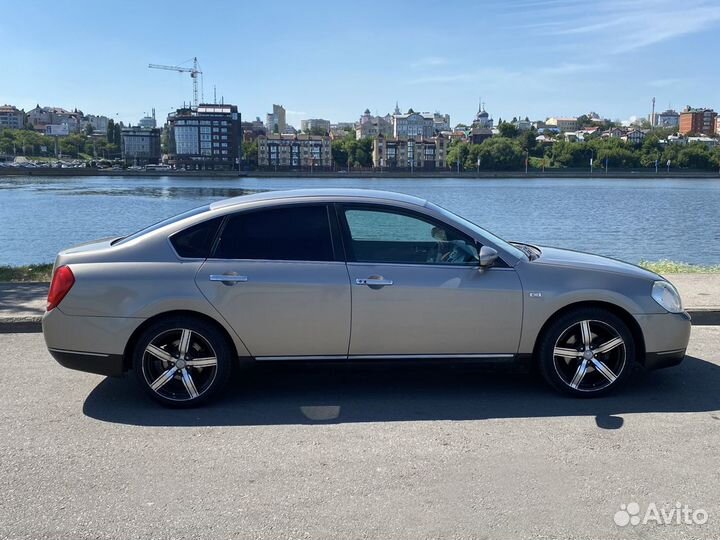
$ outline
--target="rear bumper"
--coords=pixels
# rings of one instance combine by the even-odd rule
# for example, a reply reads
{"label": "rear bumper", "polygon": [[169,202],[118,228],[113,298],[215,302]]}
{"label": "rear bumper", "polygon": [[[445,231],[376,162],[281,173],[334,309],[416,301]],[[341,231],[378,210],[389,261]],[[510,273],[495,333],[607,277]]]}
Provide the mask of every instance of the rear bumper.
{"label": "rear bumper", "polygon": [[100,317],[72,316],[63,313],[58,306],[43,316],[42,324],[45,343],[50,353],[61,365],[73,369],[106,375],[119,375],[124,371],[123,360],[125,348],[132,333],[141,323],[143,319]]}
{"label": "rear bumper", "polygon": [[66,368],[103,375],[112,376],[118,376],[123,374],[123,355],[112,355],[55,349],[49,348],[49,352],[58,363]]}

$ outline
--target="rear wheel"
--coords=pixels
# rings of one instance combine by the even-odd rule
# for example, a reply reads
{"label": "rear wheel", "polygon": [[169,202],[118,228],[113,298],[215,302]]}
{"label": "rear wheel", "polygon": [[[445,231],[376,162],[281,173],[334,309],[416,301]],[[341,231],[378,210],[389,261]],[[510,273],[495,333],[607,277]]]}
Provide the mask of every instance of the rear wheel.
{"label": "rear wheel", "polygon": [[624,321],[612,313],[598,308],[581,308],[561,316],[550,325],[544,334],[539,345],[539,366],[546,381],[561,392],[578,397],[590,397],[603,395],[623,385],[629,371],[629,364],[635,359],[636,349],[632,334]]}
{"label": "rear wheel", "polygon": [[179,317],[159,321],[146,329],[138,340],[133,353],[133,364],[137,379],[142,388],[155,400],[165,405],[173,407],[191,407],[207,401],[216,396],[221,391],[228,379],[232,356],[230,347],[225,336],[213,325],[198,319]]}

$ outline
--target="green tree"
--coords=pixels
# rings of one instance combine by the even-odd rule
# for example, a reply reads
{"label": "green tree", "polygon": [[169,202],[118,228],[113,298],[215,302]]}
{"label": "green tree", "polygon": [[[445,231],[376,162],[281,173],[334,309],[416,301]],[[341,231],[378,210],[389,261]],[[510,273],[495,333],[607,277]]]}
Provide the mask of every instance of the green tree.
{"label": "green tree", "polygon": [[478,147],[477,150],[469,151],[465,164],[466,168],[470,169],[476,167],[478,157],[481,161],[481,167],[484,169],[499,170],[516,170],[524,167],[525,152],[519,141],[510,139],[503,137],[495,137],[484,140],[481,145],[472,145]]}
{"label": "green tree", "polygon": [[253,167],[257,167],[258,163],[258,146],[257,141],[246,141],[242,143],[243,156],[243,160],[246,165]]}
{"label": "green tree", "polygon": [[346,149],[344,144],[344,140],[335,140],[331,142],[331,152],[333,160],[336,165],[340,167],[347,167],[348,161],[348,153]]}
{"label": "green tree", "polygon": [[456,141],[451,144],[447,154],[447,161],[448,167],[454,170],[460,165],[460,171],[464,170],[470,151],[470,144],[465,142]]}
{"label": "green tree", "polygon": [[677,157],[677,162],[678,166],[693,169],[710,169],[713,165],[711,153],[707,146],[701,143],[693,142],[684,147],[679,153]]}
{"label": "green tree", "polygon": [[115,123],[113,119],[109,119],[107,126],[106,133],[107,142],[110,143],[114,143],[115,139]]}
{"label": "green tree", "polygon": [[116,146],[121,147],[122,135],[122,125],[120,124],[115,124],[114,129],[113,137],[113,141],[112,141]]}
{"label": "green tree", "polygon": [[511,123],[502,122],[498,125],[498,129],[501,137],[510,138],[515,138],[519,133],[517,128]]}

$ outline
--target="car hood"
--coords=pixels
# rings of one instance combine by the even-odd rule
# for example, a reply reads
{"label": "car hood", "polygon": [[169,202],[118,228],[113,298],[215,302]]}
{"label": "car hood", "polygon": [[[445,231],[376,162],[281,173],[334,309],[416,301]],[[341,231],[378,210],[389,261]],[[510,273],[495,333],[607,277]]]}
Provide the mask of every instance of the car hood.
{"label": "car hood", "polygon": [[541,251],[541,256],[532,263],[537,264],[568,267],[616,273],[651,280],[663,279],[656,274],[640,267],[626,262],[606,257],[572,250],[549,247],[537,246]]}

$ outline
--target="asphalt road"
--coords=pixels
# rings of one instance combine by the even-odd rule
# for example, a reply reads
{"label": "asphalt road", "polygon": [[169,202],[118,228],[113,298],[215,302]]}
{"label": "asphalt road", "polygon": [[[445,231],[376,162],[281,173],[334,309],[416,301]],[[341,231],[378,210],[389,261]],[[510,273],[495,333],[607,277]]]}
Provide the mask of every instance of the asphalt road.
{"label": "asphalt road", "polygon": [[[603,399],[575,400],[555,395],[532,376],[489,372],[472,367],[397,367],[269,366],[236,375],[227,398],[203,409],[176,411],[159,408],[138,392],[131,377],[107,379],[60,368],[45,351],[40,334],[8,334],[0,336],[0,538],[210,538],[401,538],[718,538],[720,530],[720,327],[695,327],[688,358],[682,366],[660,372],[635,374],[623,393]],[[707,523],[615,525],[614,517],[623,504],[638,503],[642,519],[650,505],[669,513],[676,503],[707,512]]]}

